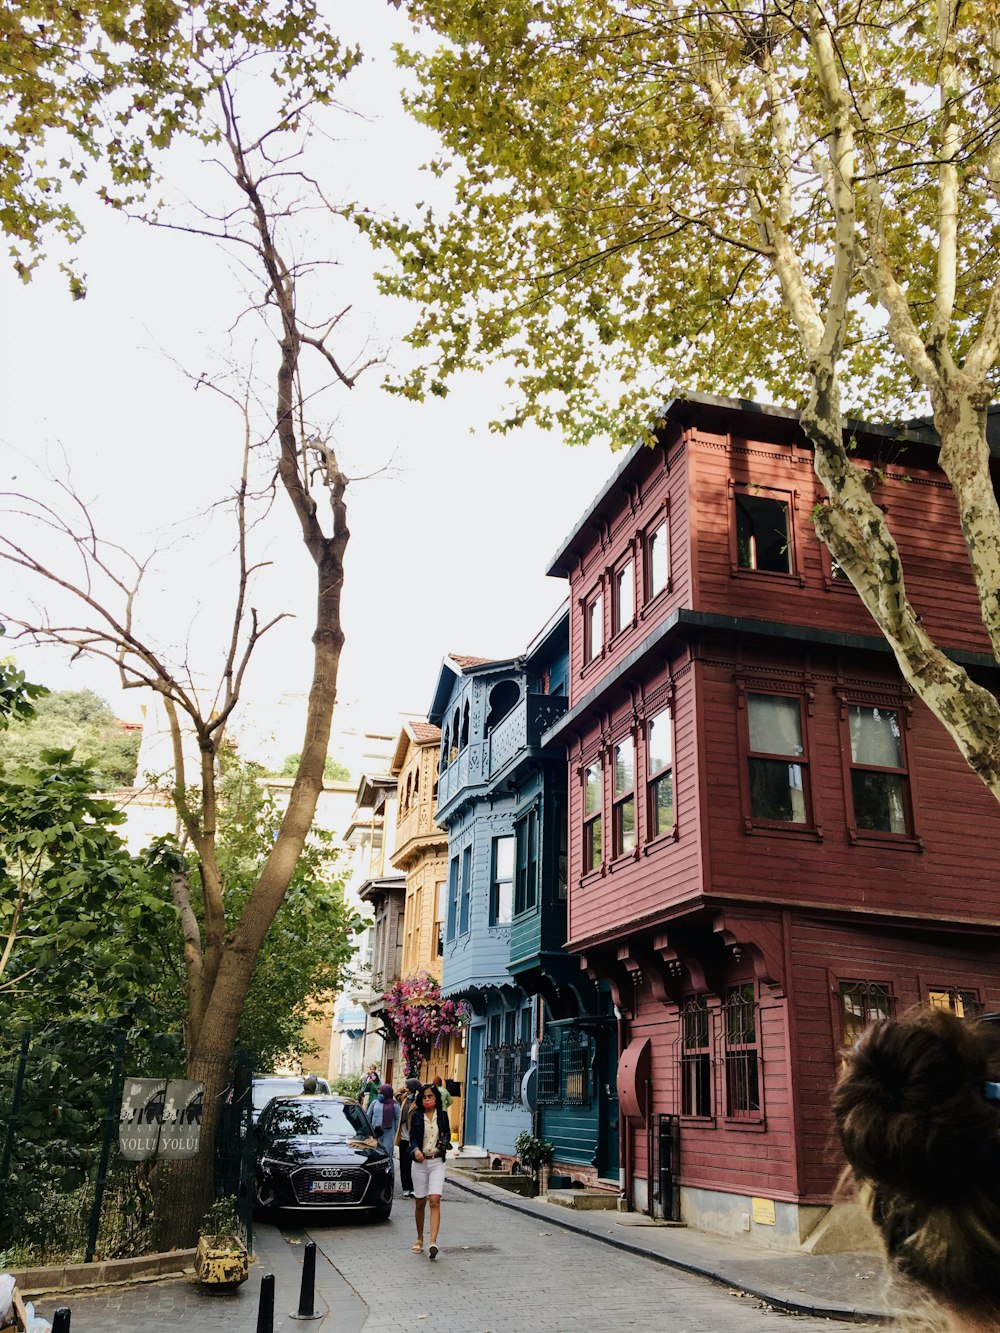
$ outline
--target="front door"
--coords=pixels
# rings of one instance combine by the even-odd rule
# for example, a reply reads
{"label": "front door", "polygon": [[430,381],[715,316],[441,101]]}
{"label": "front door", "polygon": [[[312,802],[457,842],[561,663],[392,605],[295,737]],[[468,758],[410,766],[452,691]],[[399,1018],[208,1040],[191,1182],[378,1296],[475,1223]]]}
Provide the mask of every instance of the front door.
{"label": "front door", "polygon": [[598,1129],[597,1162],[598,1174],[601,1179],[618,1181],[620,1176],[619,1115],[619,1103],[617,1087],[618,1044],[616,1026],[608,1024],[598,1029],[596,1070],[598,1085]]}
{"label": "front door", "polygon": [[480,1024],[470,1027],[468,1037],[467,1067],[466,1072],[464,1144],[468,1146],[480,1146],[481,1130],[481,1106],[482,1102],[481,1069],[482,1045],[484,1026]]}

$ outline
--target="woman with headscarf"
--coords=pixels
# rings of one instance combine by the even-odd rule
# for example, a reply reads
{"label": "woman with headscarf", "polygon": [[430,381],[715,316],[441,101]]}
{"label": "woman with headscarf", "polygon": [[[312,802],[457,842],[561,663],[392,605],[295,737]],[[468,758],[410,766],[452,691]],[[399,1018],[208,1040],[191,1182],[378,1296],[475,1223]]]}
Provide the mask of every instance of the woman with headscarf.
{"label": "woman with headscarf", "polygon": [[375,1135],[392,1158],[396,1131],[400,1115],[400,1107],[394,1096],[391,1084],[381,1083],[375,1099],[368,1108],[368,1115]]}

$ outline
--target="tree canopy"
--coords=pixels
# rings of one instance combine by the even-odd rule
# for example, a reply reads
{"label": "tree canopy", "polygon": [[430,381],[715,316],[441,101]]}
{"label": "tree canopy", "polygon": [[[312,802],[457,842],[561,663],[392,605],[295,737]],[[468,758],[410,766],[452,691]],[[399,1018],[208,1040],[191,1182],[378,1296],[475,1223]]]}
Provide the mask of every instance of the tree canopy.
{"label": "tree canopy", "polygon": [[411,340],[426,359],[395,387],[411,397],[444,392],[454,371],[498,361],[508,366],[511,404],[499,430],[533,419],[579,442],[599,433],[630,444],[653,433],[664,396],[690,389],[775,398],[798,407],[828,501],[815,515],[817,529],[889,642],[905,678],[939,718],[978,775],[1000,799],[1000,711],[995,700],[930,640],[908,600],[899,550],[864,469],[852,458],[844,427],[850,412],[890,422],[929,410],[941,442],[940,463],[954,491],[986,630],[1000,659],[1000,517],[989,471],[987,410],[996,387],[1000,336],[1000,19],[995,4],[794,1],[756,6],[680,0],[622,5],[615,0],[502,0],[488,6],[456,0],[408,0],[422,42],[400,59],[419,76],[410,107],[441,136],[442,152],[430,169],[451,188],[450,198],[432,198],[416,218],[357,220],[396,255],[384,287],[420,304]]}
{"label": "tree canopy", "polygon": [[[72,4],[41,0],[23,0],[0,7],[0,99],[4,146],[0,159],[0,229],[8,236],[14,268],[26,281],[43,255],[47,236],[56,235],[74,243],[83,232],[71,188],[89,182],[105,202],[116,209],[144,196],[153,178],[155,155],[180,135],[193,134],[210,141],[217,137],[217,125],[205,111],[223,78],[217,57],[267,51],[278,57],[273,80],[291,104],[304,95],[323,101],[360,54],[344,46],[323,18],[316,0],[138,0],[79,0]],[[86,294],[81,277],[71,274],[71,288],[76,297]]]}
{"label": "tree canopy", "polygon": [[94,760],[95,780],[105,787],[130,785],[135,777],[141,734],[140,728],[126,730],[117,719],[111,706],[91,690],[76,691],[46,691],[35,700],[33,717],[13,723],[0,738],[0,761],[8,766],[36,762],[44,750],[73,750],[77,758]]}

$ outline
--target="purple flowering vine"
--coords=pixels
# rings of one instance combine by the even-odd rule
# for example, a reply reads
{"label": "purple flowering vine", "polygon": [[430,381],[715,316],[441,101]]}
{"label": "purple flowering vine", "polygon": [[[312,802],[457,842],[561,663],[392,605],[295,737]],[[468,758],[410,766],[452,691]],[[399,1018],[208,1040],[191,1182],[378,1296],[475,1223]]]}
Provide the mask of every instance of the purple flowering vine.
{"label": "purple flowering vine", "polygon": [[440,986],[428,972],[422,971],[412,977],[399,981],[383,995],[389,1019],[398,1039],[406,1077],[417,1076],[421,1063],[429,1058],[432,1049],[439,1047],[443,1038],[461,1029],[469,1020],[470,1012],[466,1002],[442,998]]}

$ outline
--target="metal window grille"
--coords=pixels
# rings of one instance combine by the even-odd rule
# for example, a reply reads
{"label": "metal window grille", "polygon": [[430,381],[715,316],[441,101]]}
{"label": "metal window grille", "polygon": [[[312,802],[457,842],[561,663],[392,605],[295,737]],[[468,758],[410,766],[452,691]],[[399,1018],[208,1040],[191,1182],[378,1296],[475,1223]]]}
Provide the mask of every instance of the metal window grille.
{"label": "metal window grille", "polygon": [[747,983],[729,990],[724,1006],[722,1026],[725,1043],[726,1115],[732,1119],[759,1120],[761,1112],[759,1052],[757,1044],[756,1006],[753,983]]}
{"label": "metal window grille", "polygon": [[483,1078],[484,1098],[485,1103],[496,1103],[498,1099],[499,1047],[487,1047],[484,1053],[484,1074]]}
{"label": "metal window grille", "polygon": [[590,1049],[589,1041],[580,1032],[570,1031],[565,1035],[564,1042],[565,1087],[564,1096],[565,1105],[583,1107],[589,1105],[590,1099],[588,1061]]}
{"label": "metal window grille", "polygon": [[886,983],[879,983],[867,981],[840,982],[839,994],[842,1040],[848,1046],[856,1042],[871,1023],[879,1019],[892,1017],[894,1010],[894,1001],[890,986]]}
{"label": "metal window grille", "polygon": [[930,1006],[948,1011],[961,1018],[975,1017],[983,1010],[977,991],[950,987],[930,988],[928,999]]}
{"label": "metal window grille", "polygon": [[497,1065],[498,1070],[497,1079],[497,1089],[496,1102],[501,1103],[508,1103],[514,1101],[514,1050],[510,1045],[505,1045],[499,1050]]}
{"label": "metal window grille", "polygon": [[700,996],[689,999],[682,1010],[682,1040],[680,1058],[681,1094],[681,1112],[688,1116],[710,1116],[712,1112],[711,1060],[709,1026],[710,1016],[705,998]]}
{"label": "metal window grille", "polygon": [[556,1106],[561,1103],[561,1065],[559,1044],[546,1037],[540,1044],[538,1059],[538,1101],[539,1105]]}
{"label": "metal window grille", "polygon": [[515,1047],[514,1058],[514,1087],[512,1100],[516,1102],[520,1100],[523,1081],[531,1066],[531,1043],[522,1039]]}

